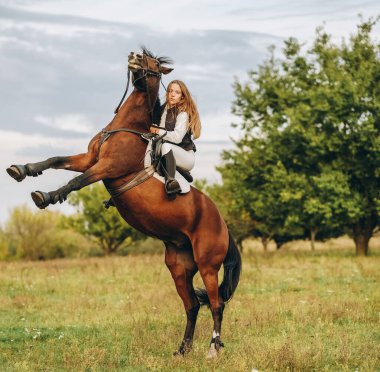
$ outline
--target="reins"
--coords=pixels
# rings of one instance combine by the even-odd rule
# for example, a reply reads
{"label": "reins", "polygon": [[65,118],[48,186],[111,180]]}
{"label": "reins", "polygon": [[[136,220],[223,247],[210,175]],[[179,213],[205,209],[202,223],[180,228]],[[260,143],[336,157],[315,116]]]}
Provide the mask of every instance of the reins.
{"label": "reins", "polygon": [[130,70],[128,67],[128,76],[126,88],[124,93],[121,99],[121,100],[116,108],[115,107],[114,114],[117,114],[119,110],[119,109],[123,102],[127,94],[129,86],[130,80]]}

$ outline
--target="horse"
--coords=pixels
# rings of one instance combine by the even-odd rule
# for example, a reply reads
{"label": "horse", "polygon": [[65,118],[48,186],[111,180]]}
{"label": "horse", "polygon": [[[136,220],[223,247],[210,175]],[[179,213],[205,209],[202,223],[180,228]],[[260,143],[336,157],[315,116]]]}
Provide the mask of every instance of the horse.
{"label": "horse", "polygon": [[[211,310],[213,321],[213,330],[207,358],[214,358],[225,344],[220,340],[224,306],[232,297],[238,284],[241,270],[241,256],[226,224],[216,206],[210,198],[193,186],[187,194],[179,194],[174,198],[167,195],[161,182],[153,177],[147,177],[122,191],[116,192],[132,182],[143,170],[143,161],[147,147],[146,136],[149,136],[150,126],[158,122],[160,113],[159,92],[162,74],[169,74],[173,69],[167,66],[173,63],[168,57],[156,57],[150,51],[143,47],[141,52],[131,52],[128,57],[128,82],[126,90],[111,122],[100,132],[91,139],[86,153],[70,156],[53,157],[41,162],[10,166],[7,171],[10,176],[20,182],[27,176],[40,176],[44,170],[51,168],[69,170],[83,173],[57,190],[49,192],[35,191],[31,195],[37,207],[44,209],[49,205],[64,201],[69,193],[101,180],[111,195],[113,203],[124,220],[139,231],[163,241],[165,246],[165,263],[169,270],[185,309],[187,320],[183,339],[174,355],[183,356],[191,350],[198,312],[201,305],[207,305]],[[206,289],[194,289],[193,277],[199,271]],[[133,90],[123,104],[128,89],[130,76],[132,76]],[[218,287],[218,273],[223,264],[224,270],[222,282]]]}

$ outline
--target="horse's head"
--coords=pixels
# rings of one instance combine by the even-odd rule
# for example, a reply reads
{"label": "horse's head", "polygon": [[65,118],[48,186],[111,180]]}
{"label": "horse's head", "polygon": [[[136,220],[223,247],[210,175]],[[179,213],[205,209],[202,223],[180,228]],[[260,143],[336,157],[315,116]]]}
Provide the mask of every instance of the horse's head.
{"label": "horse's head", "polygon": [[170,73],[174,69],[163,66],[167,64],[173,63],[170,59],[166,57],[154,57],[151,52],[146,49],[147,48],[142,48],[142,53],[131,52],[128,58],[128,67],[131,72],[133,76],[132,80],[134,85],[137,89],[142,91],[153,90],[158,89],[161,76],[161,74],[166,74]]}

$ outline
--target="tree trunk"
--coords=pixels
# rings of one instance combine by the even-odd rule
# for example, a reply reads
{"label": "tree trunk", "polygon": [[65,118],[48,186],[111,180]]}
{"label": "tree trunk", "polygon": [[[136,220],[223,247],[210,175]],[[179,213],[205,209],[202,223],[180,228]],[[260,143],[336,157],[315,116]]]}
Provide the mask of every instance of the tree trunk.
{"label": "tree trunk", "polygon": [[370,237],[369,237],[364,234],[362,234],[354,236],[354,238],[356,249],[356,255],[359,256],[367,256],[368,254],[368,248]]}
{"label": "tree trunk", "polygon": [[317,232],[318,229],[316,228],[311,228],[310,230],[310,234],[311,250],[314,251],[315,251],[315,240]]}
{"label": "tree trunk", "polygon": [[268,250],[269,237],[265,236],[263,236],[262,235],[261,240],[263,247],[264,251],[267,252]]}
{"label": "tree trunk", "polygon": [[353,238],[355,243],[356,249],[356,256],[368,256],[369,241],[372,236],[374,230],[378,223],[378,218],[377,213],[372,213],[372,214],[361,219],[353,225]]}

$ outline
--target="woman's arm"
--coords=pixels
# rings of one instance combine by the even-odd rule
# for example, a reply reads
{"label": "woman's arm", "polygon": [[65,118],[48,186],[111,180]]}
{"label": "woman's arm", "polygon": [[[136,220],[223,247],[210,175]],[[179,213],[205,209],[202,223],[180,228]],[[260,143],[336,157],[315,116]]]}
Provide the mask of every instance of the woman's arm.
{"label": "woman's arm", "polygon": [[[175,127],[173,131],[167,131],[167,133],[164,139],[170,141],[174,143],[180,143],[185,135],[188,129],[188,115],[186,112],[182,112],[177,115]],[[165,130],[164,129],[160,129],[158,130],[157,130],[159,135],[161,135],[165,134]]]}

